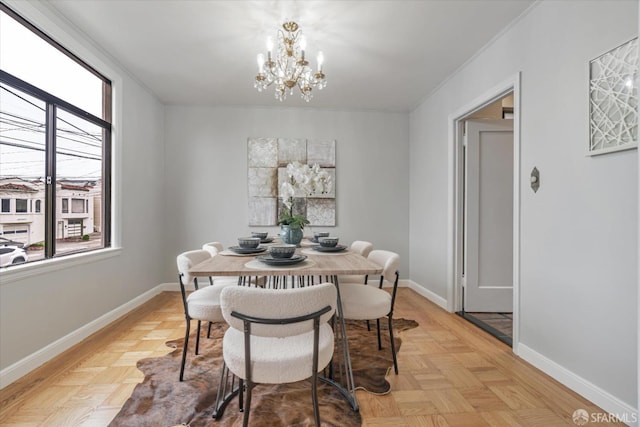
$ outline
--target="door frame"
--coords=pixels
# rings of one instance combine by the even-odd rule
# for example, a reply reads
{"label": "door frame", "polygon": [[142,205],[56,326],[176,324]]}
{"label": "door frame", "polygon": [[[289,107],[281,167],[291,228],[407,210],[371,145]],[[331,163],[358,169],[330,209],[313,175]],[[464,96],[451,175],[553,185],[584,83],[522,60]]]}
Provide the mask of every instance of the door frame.
{"label": "door frame", "polygon": [[474,113],[508,94],[513,92],[514,102],[513,133],[514,142],[513,173],[513,334],[513,353],[518,354],[519,334],[520,290],[520,201],[521,185],[520,174],[521,169],[520,150],[520,87],[521,73],[517,72],[448,116],[448,190],[447,259],[447,309],[452,312],[460,311],[462,307],[462,293],[463,209],[464,168],[462,150],[464,120]]}

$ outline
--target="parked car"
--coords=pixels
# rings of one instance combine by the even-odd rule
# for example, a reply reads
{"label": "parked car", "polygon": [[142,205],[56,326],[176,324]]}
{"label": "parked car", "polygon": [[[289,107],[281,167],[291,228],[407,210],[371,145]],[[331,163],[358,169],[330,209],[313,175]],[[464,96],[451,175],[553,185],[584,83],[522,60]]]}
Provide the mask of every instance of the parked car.
{"label": "parked car", "polygon": [[24,248],[24,244],[21,242],[15,241],[4,237],[0,237],[0,247],[7,246],[12,246],[20,248]]}
{"label": "parked car", "polygon": [[28,261],[28,257],[25,250],[21,248],[13,246],[0,246],[0,267],[4,267],[10,265],[20,264]]}

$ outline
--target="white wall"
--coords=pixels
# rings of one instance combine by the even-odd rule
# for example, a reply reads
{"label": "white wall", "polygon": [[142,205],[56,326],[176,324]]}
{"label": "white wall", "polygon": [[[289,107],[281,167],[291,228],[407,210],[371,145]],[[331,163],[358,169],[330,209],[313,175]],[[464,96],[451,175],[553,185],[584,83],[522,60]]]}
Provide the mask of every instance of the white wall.
{"label": "white wall", "polygon": [[[237,245],[237,238],[259,228],[248,228],[247,161],[247,137],[329,138],[336,139],[336,181],[337,227],[322,229],[332,230],[345,244],[357,239],[373,241],[374,247],[398,252],[402,258],[401,275],[408,276],[408,152],[408,114],[332,111],[311,109],[222,107],[216,108],[168,106],[166,110],[165,130],[166,148],[166,213],[168,221],[165,233],[167,275],[177,282],[175,256],[182,251],[201,247],[203,243],[216,240],[228,245]],[[279,230],[274,227],[268,230],[273,234]]]}
{"label": "white wall", "polygon": [[10,273],[0,277],[0,370],[4,370],[31,355],[140,295],[164,281],[163,272],[159,262],[163,257],[162,239],[163,223],[163,183],[164,161],[163,138],[163,107],[157,99],[91,46],[77,33],[39,3],[14,2],[10,5],[68,48],[90,62],[114,81],[116,101],[122,108],[122,114],[117,115],[114,129],[119,138],[115,143],[117,168],[114,180],[114,207],[119,235],[117,239],[122,249],[119,255],[28,277],[16,278]]}
{"label": "white wall", "polygon": [[[517,72],[522,71],[521,126],[521,279],[520,343],[529,353],[574,381],[585,380],[585,388],[605,397],[610,393],[610,402],[635,407],[637,400],[637,319],[638,158],[634,150],[595,157],[584,156],[589,136],[588,109],[588,61],[638,34],[638,1],[543,1],[465,66],[411,113],[410,121],[411,279],[444,298],[447,294],[447,222],[447,117]],[[535,194],[528,186],[528,175],[535,165],[540,171],[541,189]]]}

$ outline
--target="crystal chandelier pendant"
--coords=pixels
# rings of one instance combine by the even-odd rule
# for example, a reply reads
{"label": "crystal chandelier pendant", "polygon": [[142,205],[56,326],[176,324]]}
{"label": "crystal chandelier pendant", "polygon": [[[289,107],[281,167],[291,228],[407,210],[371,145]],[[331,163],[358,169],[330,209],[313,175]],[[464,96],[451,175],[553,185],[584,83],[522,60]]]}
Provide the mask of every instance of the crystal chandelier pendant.
{"label": "crystal chandelier pendant", "polygon": [[323,52],[318,52],[317,61],[318,66],[317,71],[313,72],[305,56],[306,40],[299,28],[298,24],[292,21],[288,21],[283,24],[277,35],[277,46],[275,46],[271,38],[267,38],[267,52],[266,57],[262,54],[257,54],[258,72],[254,81],[254,88],[261,92],[273,84],[275,91],[275,98],[282,102],[286,99],[287,95],[292,95],[297,86],[302,98],[308,103],[313,96],[313,89],[322,90],[326,85],[326,80],[322,68],[324,61]]}

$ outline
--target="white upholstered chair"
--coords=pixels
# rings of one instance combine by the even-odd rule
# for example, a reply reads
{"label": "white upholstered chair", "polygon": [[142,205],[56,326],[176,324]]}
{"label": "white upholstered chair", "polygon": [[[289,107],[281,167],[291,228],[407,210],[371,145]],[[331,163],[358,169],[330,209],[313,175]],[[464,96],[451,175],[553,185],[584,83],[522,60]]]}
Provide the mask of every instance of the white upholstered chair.
{"label": "white upholstered chair", "polygon": [[[373,248],[373,243],[366,241],[355,240],[350,246],[349,251],[360,254],[364,257],[368,257]],[[339,276],[339,282],[365,283],[366,279],[366,275],[346,275],[342,276]]]}
{"label": "white upholstered chair", "polygon": [[224,247],[222,243],[215,241],[217,242],[211,242],[205,243],[202,247],[203,250],[207,250],[211,253],[211,257],[216,255],[224,250]]}
{"label": "white upholstered chair", "polygon": [[[238,277],[228,276],[211,276],[209,279],[211,285],[217,284],[234,285],[238,284]],[[212,257],[217,255],[225,249],[222,243],[216,241],[214,242],[210,242],[203,244],[202,249],[208,251]]]}
{"label": "white upholstered chair", "polygon": [[[311,390],[315,424],[320,427],[320,421],[317,397],[317,373],[329,365],[334,349],[334,337],[332,329],[328,322],[335,310],[337,294],[334,284],[325,283],[297,289],[278,290],[239,286],[224,288],[221,294],[222,314],[230,326],[225,333],[223,341],[223,356],[226,367],[240,379],[240,406],[244,411],[243,426],[248,426],[252,390],[257,383],[278,384],[300,381],[311,377]],[[246,398],[243,405],[243,393],[247,393]]]}
{"label": "white upholstered chair", "polygon": [[[177,257],[177,264],[179,275],[179,280],[184,308],[186,321],[186,327],[179,379],[183,380],[190,329],[191,320],[197,320],[197,330],[195,350],[197,356],[199,349],[199,345],[201,322],[204,321],[211,323],[216,322],[224,322],[220,306],[220,294],[222,290],[226,285],[220,284],[216,284],[209,286],[200,287],[197,278],[189,275],[189,269],[199,263],[211,258],[211,254],[205,250],[194,250],[181,253]],[[195,290],[187,295],[186,286],[193,283]]]}
{"label": "white upholstered chair", "polygon": [[[390,341],[395,373],[398,374],[398,369],[392,325],[392,316],[398,283],[400,258],[396,253],[383,250],[374,250],[369,253],[368,259],[378,265],[383,269],[378,285],[370,282],[366,284],[349,282],[339,282],[344,318],[352,320],[377,320],[378,350],[382,349],[380,333],[380,319],[386,316],[388,320],[388,326],[390,337]],[[392,284],[392,289],[390,293],[382,289],[385,280]]]}

